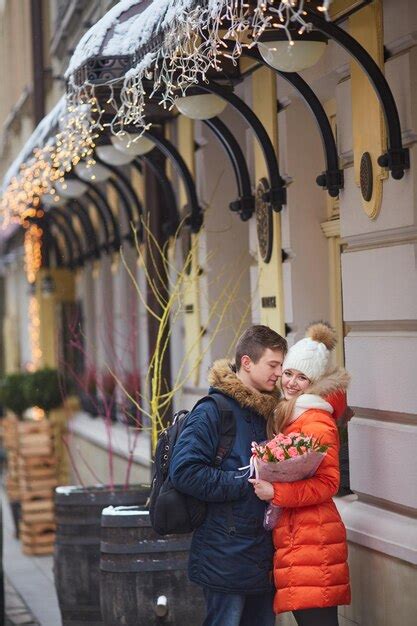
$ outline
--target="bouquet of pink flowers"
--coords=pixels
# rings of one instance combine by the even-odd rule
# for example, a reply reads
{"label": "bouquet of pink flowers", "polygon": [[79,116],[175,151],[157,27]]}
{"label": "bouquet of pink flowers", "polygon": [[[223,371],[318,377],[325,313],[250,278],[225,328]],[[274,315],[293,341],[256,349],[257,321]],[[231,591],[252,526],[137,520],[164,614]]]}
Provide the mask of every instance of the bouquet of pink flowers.
{"label": "bouquet of pink flowers", "polygon": [[[327,452],[329,446],[321,443],[319,439],[301,433],[293,432],[286,435],[281,433],[265,444],[252,443],[251,473],[254,473],[256,478],[271,482],[293,482],[313,476]],[[281,511],[280,507],[270,504],[265,512],[264,527],[268,530],[272,530],[278,521]]]}

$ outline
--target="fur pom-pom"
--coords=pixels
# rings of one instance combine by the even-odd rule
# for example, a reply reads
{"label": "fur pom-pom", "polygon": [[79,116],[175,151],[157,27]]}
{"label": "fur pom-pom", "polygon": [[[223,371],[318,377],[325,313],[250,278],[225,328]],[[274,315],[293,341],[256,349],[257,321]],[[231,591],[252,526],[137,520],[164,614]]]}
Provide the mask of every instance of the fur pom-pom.
{"label": "fur pom-pom", "polygon": [[332,350],[335,346],[337,342],[336,332],[330,325],[324,322],[318,322],[314,323],[308,327],[306,332],[306,336],[310,338],[314,341],[320,342],[324,344],[328,350]]}

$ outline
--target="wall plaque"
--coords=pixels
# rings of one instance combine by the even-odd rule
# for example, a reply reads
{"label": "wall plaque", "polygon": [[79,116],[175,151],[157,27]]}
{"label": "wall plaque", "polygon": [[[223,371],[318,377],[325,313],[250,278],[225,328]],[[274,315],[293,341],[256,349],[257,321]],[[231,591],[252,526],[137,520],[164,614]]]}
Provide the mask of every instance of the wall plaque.
{"label": "wall plaque", "polygon": [[259,182],[256,190],[255,201],[255,206],[258,242],[260,255],[264,263],[269,263],[272,254],[273,238],[273,225],[272,208],[268,199],[269,189],[269,184],[266,178],[262,178]]}

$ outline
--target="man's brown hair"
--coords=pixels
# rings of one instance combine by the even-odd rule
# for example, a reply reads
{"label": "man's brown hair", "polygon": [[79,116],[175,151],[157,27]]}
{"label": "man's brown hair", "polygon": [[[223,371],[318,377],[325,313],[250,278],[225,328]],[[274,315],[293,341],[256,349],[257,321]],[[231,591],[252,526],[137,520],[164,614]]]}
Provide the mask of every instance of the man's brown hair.
{"label": "man's brown hair", "polygon": [[270,328],[263,325],[254,325],[247,328],[237,341],[235,358],[236,370],[239,371],[241,364],[241,360],[244,355],[248,356],[256,364],[262,356],[266,349],[279,350],[285,355],[287,351],[287,340]]}

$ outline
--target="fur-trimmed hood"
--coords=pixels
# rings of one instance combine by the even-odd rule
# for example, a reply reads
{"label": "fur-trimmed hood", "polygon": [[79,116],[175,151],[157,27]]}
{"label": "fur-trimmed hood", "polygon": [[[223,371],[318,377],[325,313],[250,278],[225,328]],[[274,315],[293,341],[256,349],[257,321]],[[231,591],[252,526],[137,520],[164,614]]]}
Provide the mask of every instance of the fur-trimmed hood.
{"label": "fur-trimmed hood", "polygon": [[324,398],[338,392],[345,392],[349,386],[350,380],[350,375],[343,367],[337,367],[326,373],[322,378],[315,382],[307,389],[305,393],[315,395]]}
{"label": "fur-trimmed hood", "polygon": [[267,420],[272,417],[280,397],[280,393],[278,389],[274,392],[270,393],[257,392],[253,391],[243,384],[237,376],[232,364],[226,359],[223,359],[215,361],[209,372],[208,379],[209,385],[237,401],[242,407],[250,409],[262,416]]}
{"label": "fur-trimmed hood", "polygon": [[346,392],[350,381],[350,376],[344,368],[337,367],[323,376],[321,379],[315,382],[301,395],[296,399],[293,412],[291,417],[287,423],[293,422],[305,412],[310,409],[317,409],[326,411],[332,415],[334,411],[333,406],[325,399],[338,392]]}

